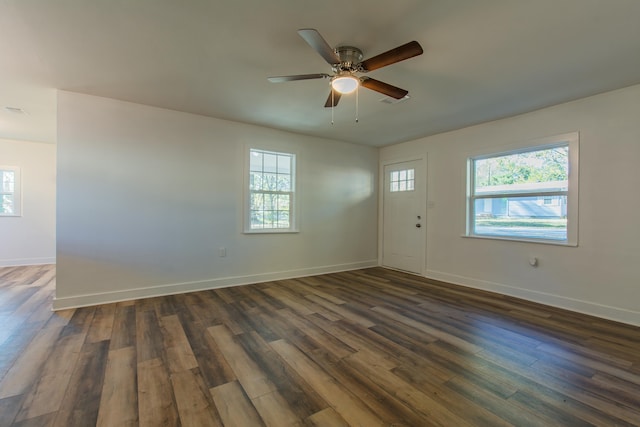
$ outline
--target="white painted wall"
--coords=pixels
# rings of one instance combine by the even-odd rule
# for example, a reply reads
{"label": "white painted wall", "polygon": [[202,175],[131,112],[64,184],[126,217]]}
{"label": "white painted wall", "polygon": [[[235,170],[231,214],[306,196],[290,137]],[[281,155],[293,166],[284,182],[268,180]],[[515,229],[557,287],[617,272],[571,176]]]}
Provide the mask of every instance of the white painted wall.
{"label": "white painted wall", "polygon": [[42,264],[55,263],[55,243],[56,233],[55,220],[56,176],[56,148],[54,144],[13,140],[0,139],[0,165],[15,166],[20,167],[22,186],[22,217],[0,217],[0,266],[8,266]]}
{"label": "white painted wall", "polygon": [[[377,149],[305,136],[135,104],[60,91],[58,99],[57,291],[54,307],[59,308],[156,295],[377,265]],[[279,235],[242,235],[244,144],[255,142],[273,147],[293,148],[298,152],[299,233]],[[227,257],[219,257],[219,247],[226,247]]]}
{"label": "white painted wall", "polygon": [[[436,205],[427,210],[427,235],[426,276],[455,283],[498,292],[634,324],[640,325],[640,196],[640,86],[634,86],[514,117],[463,129],[381,149],[381,163],[396,158],[418,157],[428,153],[428,199]],[[579,247],[562,247],[549,245],[468,238],[463,238],[465,205],[465,168],[467,155],[483,148],[506,146],[518,142],[565,133],[580,131]],[[530,256],[539,257],[539,267],[534,268],[527,264]]]}

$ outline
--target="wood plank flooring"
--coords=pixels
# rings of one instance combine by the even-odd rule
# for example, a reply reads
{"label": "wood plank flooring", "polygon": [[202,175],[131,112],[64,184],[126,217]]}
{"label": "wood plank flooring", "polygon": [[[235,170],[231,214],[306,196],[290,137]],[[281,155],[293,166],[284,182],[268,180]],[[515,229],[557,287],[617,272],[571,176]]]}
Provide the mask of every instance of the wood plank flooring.
{"label": "wood plank flooring", "polygon": [[0,267],[0,426],[240,426],[457,426],[640,426],[640,328],[629,326],[502,296],[431,281],[403,273],[377,268],[54,312],[50,311],[55,284],[55,266]]}

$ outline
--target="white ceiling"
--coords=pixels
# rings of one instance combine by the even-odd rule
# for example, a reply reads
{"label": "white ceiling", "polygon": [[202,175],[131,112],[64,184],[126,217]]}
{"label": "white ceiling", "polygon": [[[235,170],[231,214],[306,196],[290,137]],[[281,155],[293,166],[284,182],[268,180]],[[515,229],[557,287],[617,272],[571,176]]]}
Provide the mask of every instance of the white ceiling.
{"label": "white ceiling", "polygon": [[[599,93],[640,83],[640,0],[619,0],[227,0],[1,0],[0,5],[0,137],[55,142],[55,89],[69,90],[361,144],[383,146],[517,114]],[[424,47],[423,55],[371,72],[369,76],[409,90],[410,100],[392,105],[380,101],[384,96],[363,88],[359,95],[359,122],[355,123],[356,105],[354,96],[344,96],[334,111],[335,124],[331,125],[331,110],[323,107],[328,94],[328,80],[311,80],[274,84],[267,82],[267,76],[331,72],[329,65],[295,31],[300,28],[316,28],[332,46],[346,44],[362,48],[365,59],[415,39]],[[26,114],[9,113],[4,106],[23,108]]]}

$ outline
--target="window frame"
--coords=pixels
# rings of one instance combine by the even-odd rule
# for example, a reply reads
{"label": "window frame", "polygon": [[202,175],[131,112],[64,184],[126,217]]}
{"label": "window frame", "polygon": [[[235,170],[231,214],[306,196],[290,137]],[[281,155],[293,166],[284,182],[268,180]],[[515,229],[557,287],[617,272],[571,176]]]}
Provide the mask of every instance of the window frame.
{"label": "window frame", "polygon": [[[465,207],[466,211],[463,237],[536,243],[566,246],[578,246],[579,162],[579,132],[573,132],[569,133],[527,141],[507,147],[502,147],[498,149],[489,149],[467,156],[466,173],[466,200]],[[567,196],[567,236],[565,240],[550,239],[530,237],[478,234],[474,233],[475,217],[475,203],[476,199],[507,197],[532,197],[542,197]],[[566,191],[530,191],[494,193],[475,194],[475,161],[492,158],[557,148],[557,147],[568,146],[568,175]]]}
{"label": "window frame", "polygon": [[[299,233],[297,220],[298,204],[297,190],[298,186],[298,152],[287,147],[269,147],[254,145],[247,145],[244,151],[244,178],[243,182],[244,206],[243,234],[276,234]],[[291,156],[291,191],[260,191],[251,189],[251,156],[253,151],[258,151],[266,153]],[[289,228],[252,228],[251,219],[251,196],[257,192],[273,194],[288,194],[290,198],[289,201]]]}
{"label": "window frame", "polygon": [[0,165],[0,172],[14,172],[14,188],[12,192],[8,192],[2,191],[2,187],[0,185],[0,198],[5,195],[12,195],[14,199],[14,213],[6,213],[0,212],[0,217],[22,217],[22,187],[21,172],[20,167],[16,166]]}

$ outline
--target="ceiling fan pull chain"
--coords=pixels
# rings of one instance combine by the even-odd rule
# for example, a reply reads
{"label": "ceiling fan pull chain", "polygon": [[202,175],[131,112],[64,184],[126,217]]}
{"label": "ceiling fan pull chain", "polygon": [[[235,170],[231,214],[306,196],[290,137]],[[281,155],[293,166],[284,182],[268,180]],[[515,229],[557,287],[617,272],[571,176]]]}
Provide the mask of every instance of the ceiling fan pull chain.
{"label": "ceiling fan pull chain", "polygon": [[331,124],[334,125],[334,108],[335,104],[334,99],[334,91],[335,90],[331,89],[331,101],[332,99],[331,106]]}
{"label": "ceiling fan pull chain", "polygon": [[356,123],[360,122],[359,121],[359,84],[356,88]]}

